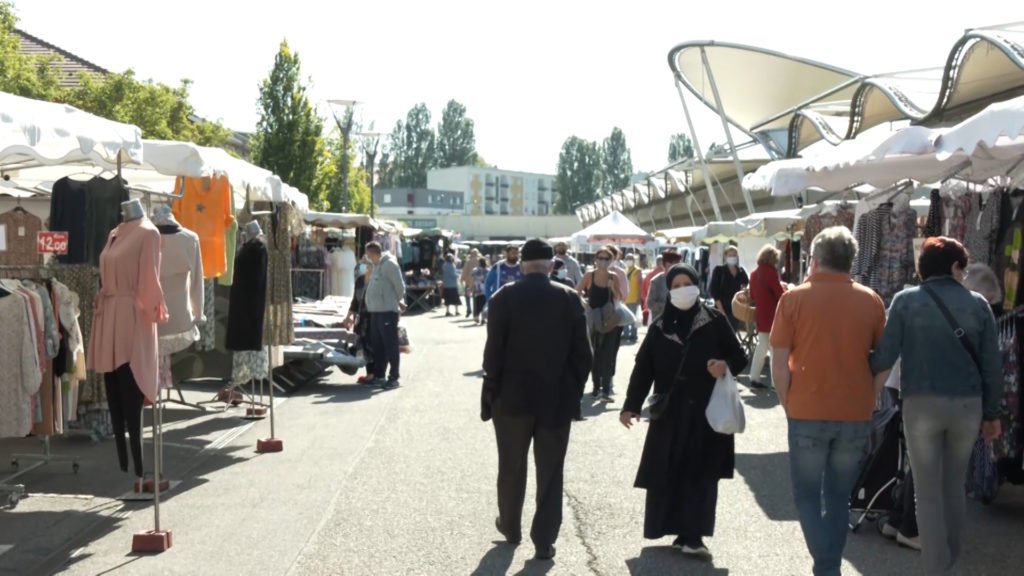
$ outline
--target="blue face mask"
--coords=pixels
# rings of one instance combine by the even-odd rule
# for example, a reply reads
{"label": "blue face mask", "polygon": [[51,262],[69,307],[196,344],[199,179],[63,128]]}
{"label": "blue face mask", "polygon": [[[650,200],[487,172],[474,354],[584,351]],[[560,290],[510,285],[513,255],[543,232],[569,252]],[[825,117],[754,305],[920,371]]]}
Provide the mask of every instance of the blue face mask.
{"label": "blue face mask", "polygon": [[738,257],[727,257],[726,260],[726,264],[732,266],[737,266],[739,262]]}

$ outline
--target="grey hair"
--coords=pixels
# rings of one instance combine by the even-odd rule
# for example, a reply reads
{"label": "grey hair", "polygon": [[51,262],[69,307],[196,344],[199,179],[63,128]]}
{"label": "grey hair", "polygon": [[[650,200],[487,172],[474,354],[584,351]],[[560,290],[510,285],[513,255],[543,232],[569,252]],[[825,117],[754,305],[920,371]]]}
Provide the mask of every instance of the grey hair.
{"label": "grey hair", "polygon": [[858,250],[858,243],[849,229],[844,226],[833,226],[822,231],[815,236],[812,243],[811,252],[812,257],[817,260],[819,266],[830,271],[845,273],[849,273],[852,267],[854,259]]}
{"label": "grey hair", "polygon": [[528,260],[520,263],[521,272],[525,275],[530,274],[550,274],[553,267],[553,260]]}
{"label": "grey hair", "polygon": [[996,276],[992,269],[983,263],[972,263],[965,270],[967,275],[962,284],[968,289],[972,291],[980,294],[991,304],[995,304],[1003,301],[1003,295]]}

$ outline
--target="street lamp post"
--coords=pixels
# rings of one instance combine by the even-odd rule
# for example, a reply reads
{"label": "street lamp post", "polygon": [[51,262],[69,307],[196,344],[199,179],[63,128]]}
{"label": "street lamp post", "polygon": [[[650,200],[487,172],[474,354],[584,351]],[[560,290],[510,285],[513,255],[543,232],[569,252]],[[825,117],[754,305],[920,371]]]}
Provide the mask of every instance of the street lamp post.
{"label": "street lamp post", "polygon": [[351,205],[351,199],[349,191],[349,150],[348,152],[351,131],[353,127],[354,115],[353,111],[354,107],[361,103],[355,100],[329,100],[328,104],[344,106],[345,108],[343,119],[339,119],[332,107],[332,115],[341,134],[342,140],[342,160],[340,169],[342,182],[341,187],[342,193],[342,212],[348,212]]}

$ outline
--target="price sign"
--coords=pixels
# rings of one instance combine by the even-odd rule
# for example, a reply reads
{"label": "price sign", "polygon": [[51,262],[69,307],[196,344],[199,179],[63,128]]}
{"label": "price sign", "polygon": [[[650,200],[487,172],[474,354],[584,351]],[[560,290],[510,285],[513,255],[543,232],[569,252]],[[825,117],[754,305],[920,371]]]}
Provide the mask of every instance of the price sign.
{"label": "price sign", "polygon": [[68,232],[39,231],[37,235],[37,253],[42,254],[58,254],[63,255],[68,253]]}

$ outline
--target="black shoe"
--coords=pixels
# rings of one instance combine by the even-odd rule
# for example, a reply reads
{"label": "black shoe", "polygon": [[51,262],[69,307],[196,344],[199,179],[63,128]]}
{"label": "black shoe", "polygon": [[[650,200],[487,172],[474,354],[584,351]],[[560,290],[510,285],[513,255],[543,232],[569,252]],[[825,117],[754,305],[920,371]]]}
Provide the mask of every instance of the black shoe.
{"label": "black shoe", "polygon": [[607,403],[611,403],[614,402],[613,398],[611,393],[602,393],[600,397],[601,402]]}
{"label": "black shoe", "polygon": [[500,516],[495,518],[495,526],[497,530],[500,534],[505,537],[507,543],[514,545],[517,545],[521,543],[521,535],[518,535],[506,533],[502,526]]}
{"label": "black shoe", "polygon": [[536,550],[534,558],[535,560],[546,561],[552,560],[555,557],[556,551],[555,547],[552,544],[551,546],[539,548]]}
{"label": "black shoe", "polygon": [[752,389],[758,390],[762,390],[769,389],[767,385],[755,380],[751,380],[749,386]]}
{"label": "black shoe", "polygon": [[685,539],[680,550],[684,555],[698,559],[705,560],[709,560],[713,557],[709,550],[700,538]]}
{"label": "black shoe", "polygon": [[598,388],[594,388],[591,393],[591,396],[595,398],[599,397],[601,394],[600,390]]}
{"label": "black shoe", "polygon": [[381,386],[383,390],[390,390],[398,388],[400,386],[400,382],[396,379],[389,379]]}

